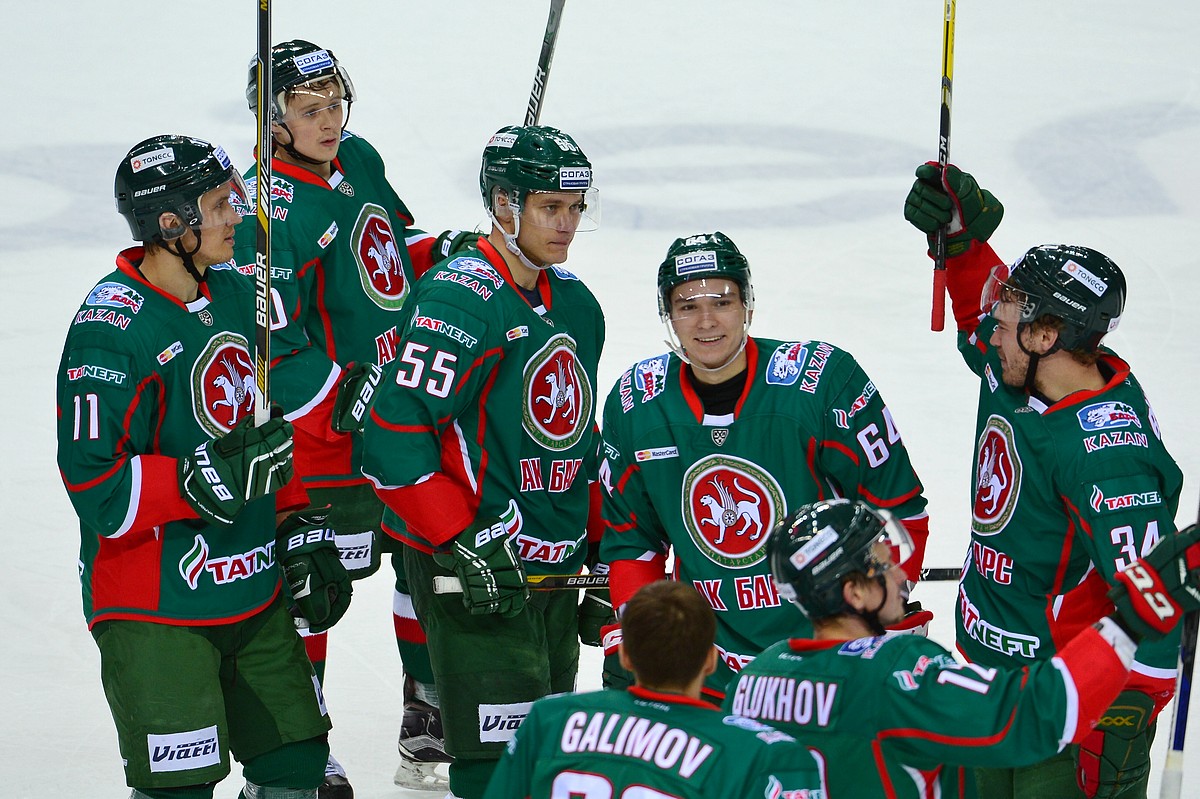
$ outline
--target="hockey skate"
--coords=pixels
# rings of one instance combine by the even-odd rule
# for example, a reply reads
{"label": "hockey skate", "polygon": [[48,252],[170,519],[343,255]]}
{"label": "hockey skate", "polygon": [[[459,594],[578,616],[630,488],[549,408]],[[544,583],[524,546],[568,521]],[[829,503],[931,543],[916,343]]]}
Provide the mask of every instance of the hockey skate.
{"label": "hockey skate", "polygon": [[398,741],[400,764],[394,776],[394,784],[414,790],[445,792],[449,788],[448,767],[453,760],[444,750],[444,738],[439,710],[418,697],[418,684],[406,674],[404,682],[404,715]]}
{"label": "hockey skate", "polygon": [[348,781],[345,770],[331,754],[327,761],[325,772],[325,779],[318,789],[318,799],[353,799],[353,789]]}

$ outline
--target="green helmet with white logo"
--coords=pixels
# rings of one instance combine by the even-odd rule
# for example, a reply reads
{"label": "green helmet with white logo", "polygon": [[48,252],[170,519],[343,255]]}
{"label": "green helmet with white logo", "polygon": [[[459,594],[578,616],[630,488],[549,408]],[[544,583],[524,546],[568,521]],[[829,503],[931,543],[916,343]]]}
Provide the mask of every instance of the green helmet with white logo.
{"label": "green helmet with white logo", "polygon": [[753,310],[754,297],[750,269],[747,260],[730,238],[718,231],[707,234],[699,234],[678,238],[670,245],[665,259],[659,267],[657,278],[658,307],[661,316],[665,321],[669,315],[672,290],[677,286],[690,281],[707,278],[723,278],[734,282],[741,290],[743,303],[748,310]]}
{"label": "green helmet with white logo", "polygon": [[[174,135],[161,135],[144,140],[132,148],[117,167],[114,184],[114,193],[117,210],[128,222],[134,241],[157,242],[182,235],[186,228],[198,229],[203,221],[200,199],[205,193],[231,181],[240,186],[240,176],[222,148],[196,138]],[[158,219],[165,212],[173,213],[183,221],[182,227],[163,230]]]}
{"label": "green helmet with white logo", "polygon": [[1120,268],[1104,254],[1086,247],[1065,245],[1044,245],[1030,249],[1012,267],[996,267],[984,290],[984,309],[991,310],[998,301],[1017,303],[1020,307],[1019,324],[1028,324],[1048,315],[1060,319],[1063,324],[1057,343],[1062,349],[1092,351],[1096,349],[1104,335],[1116,329],[1122,313],[1126,295],[1126,281]]}
{"label": "green helmet with white logo", "polygon": [[592,170],[590,161],[571,136],[555,128],[544,126],[505,126],[493,135],[484,149],[480,174],[480,186],[486,208],[493,212],[496,189],[505,191],[509,203],[519,211],[524,205],[525,196],[530,192],[586,192],[592,188]]}
{"label": "green helmet with white logo", "polygon": [[[275,45],[272,49],[272,67],[271,84],[274,95],[271,101],[272,120],[276,122],[281,121],[286,112],[286,97],[288,90],[300,85],[323,79],[332,79],[340,85],[343,98],[350,105],[355,99],[354,88],[347,71],[340,64],[332,52],[305,40],[295,39]],[[250,59],[246,93],[248,105],[252,112],[257,111],[257,57]]]}
{"label": "green helmet with white logo", "polygon": [[795,604],[809,619],[822,619],[849,611],[843,597],[843,584],[850,575],[859,573],[868,578],[879,578],[891,565],[880,560],[875,545],[881,541],[896,547],[902,561],[911,551],[911,542],[904,528],[894,518],[859,501],[836,499],[803,505],[782,520],[771,532],[766,547],[766,557],[780,596]]}

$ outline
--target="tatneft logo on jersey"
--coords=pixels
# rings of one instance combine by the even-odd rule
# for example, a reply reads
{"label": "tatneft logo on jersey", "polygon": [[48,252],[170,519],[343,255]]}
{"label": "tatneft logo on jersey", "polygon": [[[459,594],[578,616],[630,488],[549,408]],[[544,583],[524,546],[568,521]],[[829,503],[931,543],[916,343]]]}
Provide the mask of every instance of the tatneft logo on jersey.
{"label": "tatneft logo on jersey", "polygon": [[146,739],[149,758],[149,766],[152,773],[174,772],[197,769],[220,764],[220,753],[217,727],[213,725],[198,730],[167,734],[147,734]]}
{"label": "tatneft logo on jersey", "polygon": [[576,342],[567,334],[556,334],[527,361],[524,369],[523,392],[524,396],[522,424],[527,434],[545,448],[557,451],[566,450],[575,445],[590,428],[593,405],[593,390],[588,376],[576,356]]}
{"label": "tatneft logo on jersey", "polygon": [[210,545],[202,535],[197,534],[190,549],[179,559],[178,572],[189,588],[194,591],[198,588],[202,576],[209,574],[214,585],[224,585],[247,579],[265,572],[273,572],[275,568],[274,541],[241,553],[225,556],[212,557]]}
{"label": "tatneft logo on jersey", "polygon": [[1020,457],[1016,450],[1015,433],[1010,423],[1001,416],[991,415],[988,420],[977,444],[976,483],[973,511],[973,529],[977,534],[987,536],[996,534],[1003,530],[1013,514],[1018,500],[1022,471]]}
{"label": "tatneft logo on jersey", "polygon": [[142,308],[144,301],[144,297],[129,286],[115,282],[106,282],[98,285],[90,292],[84,303],[89,306],[120,308],[136,315]]}
{"label": "tatneft logo on jersey", "polygon": [[707,250],[682,254],[675,257],[675,269],[677,275],[684,276],[698,272],[709,271],[717,268],[718,262],[716,252]]}
{"label": "tatneft logo on jersey", "polygon": [[709,455],[697,461],[685,473],[682,488],[682,517],[686,528],[698,550],[714,563],[729,568],[747,568],[761,561],[768,535],[785,506],[783,492],[772,475],[754,463],[737,457],[722,455]]}
{"label": "tatneft logo on jersey", "polygon": [[386,211],[380,206],[368,202],[361,209],[352,234],[352,250],[359,267],[360,281],[365,294],[379,307],[387,311],[400,311],[410,289],[404,271],[404,264]]}
{"label": "tatneft logo on jersey", "polygon": [[173,148],[168,147],[153,151],[131,158],[130,163],[133,173],[138,173],[146,169],[166,163],[170,163],[175,161],[175,156]]}
{"label": "tatneft logo on jersey", "polygon": [[853,400],[850,407],[845,410],[837,408],[832,409],[835,423],[839,428],[850,430],[850,421],[856,414],[865,409],[877,391],[872,381],[868,381],[860,395]]}
{"label": "tatneft logo on jersey", "polygon": [[1156,491],[1140,492],[1134,492],[1123,494],[1106,496],[1098,485],[1093,485],[1093,490],[1090,500],[1091,507],[1098,512],[1103,510],[1115,511],[1133,507],[1154,506],[1163,504],[1160,492]]}
{"label": "tatneft logo on jersey", "polygon": [[191,374],[191,381],[194,415],[201,427],[215,438],[225,434],[245,416],[253,412],[255,395],[254,370],[246,339],[235,333],[225,331],[214,334],[194,362]]}
{"label": "tatneft logo on jersey", "polygon": [[1116,428],[1123,428],[1132,425],[1141,428],[1142,424],[1134,408],[1126,403],[1113,401],[1109,402],[1096,403],[1086,406],[1076,413],[1082,429],[1086,431],[1095,431]]}
{"label": "tatneft logo on jersey", "polygon": [[329,54],[326,50],[319,50],[314,52],[300,55],[293,57],[293,61],[296,68],[302,75],[307,75],[322,70],[333,68],[333,61]]}
{"label": "tatneft logo on jersey", "polygon": [[125,373],[100,366],[85,364],[77,367],[69,367],[66,371],[67,379],[72,382],[87,379],[117,385],[122,385],[128,377]]}
{"label": "tatneft logo on jersey", "polygon": [[1098,297],[1102,297],[1108,289],[1108,284],[1103,280],[1088,270],[1080,264],[1072,260],[1068,260],[1060,269],[1073,277]]}

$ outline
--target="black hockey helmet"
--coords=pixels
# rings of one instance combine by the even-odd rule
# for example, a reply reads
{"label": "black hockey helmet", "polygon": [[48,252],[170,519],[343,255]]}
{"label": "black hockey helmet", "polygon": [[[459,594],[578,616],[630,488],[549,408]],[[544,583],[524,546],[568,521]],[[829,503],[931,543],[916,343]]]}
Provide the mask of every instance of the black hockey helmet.
{"label": "black hockey helmet", "polygon": [[[298,86],[323,79],[332,79],[340,86],[342,97],[349,107],[356,98],[354,88],[347,71],[341,65],[331,50],[327,50],[305,40],[295,39],[275,45],[272,49],[272,68],[271,83],[273,94],[271,101],[272,122],[280,123],[286,114],[286,98],[288,91]],[[257,108],[257,56],[249,62],[246,96],[249,108],[253,113]]]}

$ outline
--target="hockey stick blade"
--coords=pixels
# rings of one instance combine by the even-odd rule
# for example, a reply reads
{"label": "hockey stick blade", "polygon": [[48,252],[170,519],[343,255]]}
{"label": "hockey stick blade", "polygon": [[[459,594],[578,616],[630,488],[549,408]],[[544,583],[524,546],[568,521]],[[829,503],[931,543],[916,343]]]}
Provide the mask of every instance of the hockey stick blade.
{"label": "hockey stick blade", "polygon": [[[539,591],[554,590],[572,590],[608,587],[608,575],[592,574],[575,574],[573,575],[532,575],[527,577],[527,587],[531,590]],[[461,583],[456,576],[434,576],[433,580],[434,592],[438,594],[459,593],[463,591]]]}

